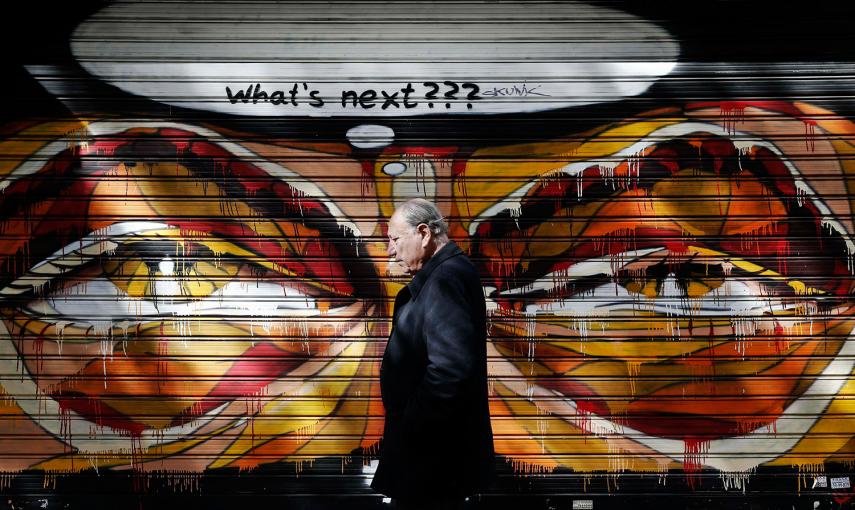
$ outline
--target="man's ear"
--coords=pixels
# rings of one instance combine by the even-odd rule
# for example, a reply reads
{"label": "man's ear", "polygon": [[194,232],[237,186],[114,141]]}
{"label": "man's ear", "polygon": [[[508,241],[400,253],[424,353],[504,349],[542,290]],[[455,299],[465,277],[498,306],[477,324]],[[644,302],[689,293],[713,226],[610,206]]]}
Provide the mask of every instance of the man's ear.
{"label": "man's ear", "polygon": [[420,236],[421,236],[421,244],[422,248],[426,248],[432,241],[433,235],[430,229],[427,224],[421,223],[423,224],[419,224],[417,228]]}

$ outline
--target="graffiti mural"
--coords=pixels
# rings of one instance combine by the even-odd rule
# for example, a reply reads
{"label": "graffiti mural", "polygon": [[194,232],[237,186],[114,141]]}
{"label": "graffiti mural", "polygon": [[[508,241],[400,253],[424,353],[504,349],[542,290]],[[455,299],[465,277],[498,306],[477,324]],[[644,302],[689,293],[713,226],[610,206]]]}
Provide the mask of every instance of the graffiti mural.
{"label": "graffiti mural", "polygon": [[[383,173],[393,164],[405,167],[425,194],[454,197],[446,205],[456,236],[480,262],[491,316],[496,425],[529,436],[552,436],[529,429],[530,411],[543,411],[537,426],[562,429],[554,447],[535,439],[533,465],[608,469],[611,465],[575,461],[572,434],[584,438],[585,448],[625,449],[643,470],[679,461],[738,471],[794,453],[808,430],[818,426],[846,429],[846,423],[823,423],[821,416],[847,382],[825,379],[849,372],[846,347],[852,262],[848,197],[837,198],[847,170],[839,161],[853,147],[816,135],[828,128],[847,136],[852,125],[811,120],[827,113],[805,105],[745,103],[738,122],[720,121],[722,105],[695,105],[638,121],[606,126],[575,143],[555,142],[481,149],[465,160],[423,149],[390,148],[367,170],[340,148],[339,154],[281,144],[254,144],[199,126],[155,122],[131,126],[106,122],[19,125],[12,139],[35,133],[46,142],[28,145],[7,141],[7,150],[22,157],[9,165],[4,182],[4,321],[8,370],[26,377],[3,382],[7,394],[40,397],[6,404],[44,429],[47,468],[74,465],[74,456],[113,452],[112,464],[130,463],[134,454],[157,449],[158,465],[187,469],[277,461],[302,452],[342,454],[377,441],[379,408],[357,395],[372,395],[379,343],[368,340],[385,334],[385,323],[371,319],[384,311],[395,284],[384,283],[387,267],[370,262],[383,256],[375,238],[395,200],[398,177]],[[354,440],[312,443],[343,412]],[[503,454],[527,453],[524,440],[499,446]],[[352,182],[314,183],[312,177],[328,172]],[[201,446],[207,455],[190,463],[180,455]],[[824,155],[820,161],[798,162],[805,152]],[[507,181],[488,180],[490,175],[511,175]],[[70,144],[69,132],[87,133]],[[839,174],[837,183],[817,180]],[[31,467],[29,457],[14,468]]]}
{"label": "graffiti mural", "polygon": [[[696,104],[638,121],[608,126],[572,146],[556,143],[528,149],[550,163],[487,163],[466,165],[467,175],[496,173],[497,168],[532,178],[491,192],[509,197],[477,212],[466,223],[474,251],[488,260],[483,267],[495,311],[493,344],[497,395],[520,395],[550,416],[540,427],[559,428],[561,440],[543,439],[541,456],[550,468],[561,464],[580,470],[600,462],[599,469],[657,469],[679,460],[686,471],[706,466],[725,471],[744,472],[766,463],[819,464],[848,442],[846,419],[822,417],[842,404],[850,366],[848,344],[853,245],[848,235],[849,203],[841,179],[847,172],[839,160],[848,147],[815,135],[832,127],[812,119],[828,113],[803,104]],[[820,453],[810,446],[817,429],[844,433],[837,442],[825,439]],[[568,441],[566,437],[590,433],[604,441]],[[728,108],[740,109],[737,123],[722,114]],[[576,457],[580,452],[601,454],[599,461]],[[824,151],[827,157],[805,161],[803,156]],[[520,411],[495,403],[512,417]],[[520,149],[498,148],[496,154]]]}
{"label": "graffiti mural", "polygon": [[[200,470],[233,464],[244,468],[299,455],[346,454],[376,434],[377,405],[357,395],[373,395],[375,365],[359,358],[377,355],[378,344],[365,341],[382,326],[370,323],[380,303],[375,271],[368,261],[360,229],[327,197],[340,183],[324,190],[306,178],[321,171],[361,176],[360,165],[345,160],[282,166],[276,158],[325,157],[321,152],[282,146],[245,146],[208,129],[164,123],[131,127],[104,122],[85,125],[86,131],[104,130],[103,134],[75,145],[47,143],[35,152],[44,164],[28,175],[8,174],[5,195],[8,212],[7,235],[17,234],[17,244],[6,244],[6,334],[10,368],[26,377],[4,383],[8,393],[40,396],[16,406],[54,438],[37,468],[66,470],[85,469],[109,452],[108,466],[162,459],[155,469]],[[353,440],[322,440],[326,428],[328,434],[354,436]],[[373,228],[377,218],[360,226]]]}
{"label": "graffiti mural", "polygon": [[[72,477],[91,472],[198,475],[284,464],[308,471],[321,459],[364,463],[367,477],[382,441],[383,408],[379,398],[378,374],[395,294],[406,282],[386,257],[386,220],[399,202],[417,195],[437,201],[450,223],[450,235],[478,264],[489,313],[488,348],[492,419],[497,453],[517,476],[559,473],[678,474],[694,486],[696,474],[713,473],[728,487],[744,489],[751,474],[767,468],[820,475],[827,465],[851,461],[855,436],[852,286],[855,261],[852,182],[855,127],[848,103],[837,112],[827,101],[724,90],[706,97],[664,82],[679,72],[680,38],[641,16],[602,7],[572,13],[559,4],[551,15],[580,23],[606,13],[648,35],[643,43],[596,41],[567,62],[551,53],[570,53],[547,22],[543,42],[509,54],[510,61],[532,54],[543,59],[511,70],[441,60],[460,50],[441,46],[421,66],[360,67],[358,56],[372,28],[343,28],[350,37],[294,46],[291,60],[268,53],[275,49],[252,18],[228,19],[234,35],[208,34],[206,10],[189,2],[180,16],[164,6],[119,2],[80,16],[69,30],[68,67],[25,69],[65,113],[14,116],[0,130],[0,411],[0,470],[11,478],[25,471]],[[300,10],[290,26],[272,3],[260,8],[292,33],[293,42],[328,29]],[[461,3],[443,17],[434,37],[448,40],[451,19],[479,27],[472,7]],[[489,15],[534,26],[539,13],[509,5]],[[389,60],[414,58],[389,43],[401,35],[394,26],[376,42]],[[475,42],[495,63],[503,50],[504,37],[495,34]],[[308,59],[326,43],[342,53],[339,67]],[[585,65],[586,59],[606,59],[607,49],[634,61],[623,65]],[[163,34],[192,21],[202,23],[196,32],[179,33],[165,46]],[[119,37],[140,16],[130,35],[151,34],[135,44]],[[251,50],[237,41],[255,35]]]}

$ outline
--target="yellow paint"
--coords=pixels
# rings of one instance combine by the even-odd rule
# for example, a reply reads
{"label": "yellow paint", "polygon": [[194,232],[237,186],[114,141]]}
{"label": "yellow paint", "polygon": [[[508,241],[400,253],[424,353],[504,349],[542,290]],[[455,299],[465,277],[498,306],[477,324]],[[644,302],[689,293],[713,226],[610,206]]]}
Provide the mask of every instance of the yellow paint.
{"label": "yellow paint", "polygon": [[[73,473],[92,469],[94,464],[101,468],[106,468],[133,464],[134,460],[151,461],[168,458],[186,451],[204,442],[219,436],[235,425],[231,423],[207,434],[201,434],[177,441],[163,443],[137,452],[117,451],[101,454],[86,454],[74,453],[58,456],[33,465],[31,469],[49,472],[68,473]],[[130,440],[126,440],[129,445]]]}
{"label": "yellow paint", "polygon": [[[337,408],[339,399],[343,394],[359,365],[358,357],[363,354],[366,344],[362,342],[351,342],[339,356],[319,372],[315,380],[307,380],[295,391],[287,395],[277,396],[263,406],[257,414],[251,417],[253,421],[210,467],[212,468],[223,467],[255,448],[277,437],[314,426],[322,419],[327,417]],[[324,380],[328,378],[333,380],[338,379],[345,382]]]}
{"label": "yellow paint", "polygon": [[[460,211],[468,211],[474,219],[495,203],[497,198],[502,199],[529,182],[542,178],[548,179],[550,173],[571,163],[590,160],[595,164],[595,160],[608,157],[632,145],[650,133],[663,127],[678,123],[682,118],[646,120],[602,128],[577,135],[575,139],[503,146],[494,148],[480,149],[474,152],[467,162],[463,176],[466,188],[465,196],[455,188],[455,197]],[[468,220],[463,219],[464,227],[468,228]]]}
{"label": "yellow paint", "polygon": [[[5,140],[0,141],[0,154],[4,155],[0,163],[0,176],[5,176],[11,174],[19,166],[32,157],[41,149],[54,141],[65,139],[69,147],[85,141],[90,136],[86,130],[87,122],[83,121],[56,121],[54,122],[47,122],[23,129],[7,136]],[[43,163],[44,156],[39,156],[38,161]],[[50,157],[55,155],[50,153]]]}

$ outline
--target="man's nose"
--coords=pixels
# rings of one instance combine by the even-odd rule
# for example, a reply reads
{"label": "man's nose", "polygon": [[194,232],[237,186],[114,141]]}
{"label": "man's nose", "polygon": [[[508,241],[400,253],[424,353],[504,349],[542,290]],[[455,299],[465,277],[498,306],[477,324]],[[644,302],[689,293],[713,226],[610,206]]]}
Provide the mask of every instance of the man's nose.
{"label": "man's nose", "polygon": [[391,239],[388,241],[387,250],[387,255],[392,256],[396,255],[395,244]]}

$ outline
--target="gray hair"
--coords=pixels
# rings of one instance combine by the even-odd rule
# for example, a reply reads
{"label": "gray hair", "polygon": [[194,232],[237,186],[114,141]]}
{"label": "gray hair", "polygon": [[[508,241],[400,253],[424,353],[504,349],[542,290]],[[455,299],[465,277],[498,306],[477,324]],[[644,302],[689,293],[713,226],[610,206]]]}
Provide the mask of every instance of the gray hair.
{"label": "gray hair", "polygon": [[406,201],[398,207],[404,221],[410,228],[415,228],[420,224],[426,224],[429,228],[432,234],[441,236],[448,234],[448,226],[437,207],[431,202],[422,198],[414,198]]}

